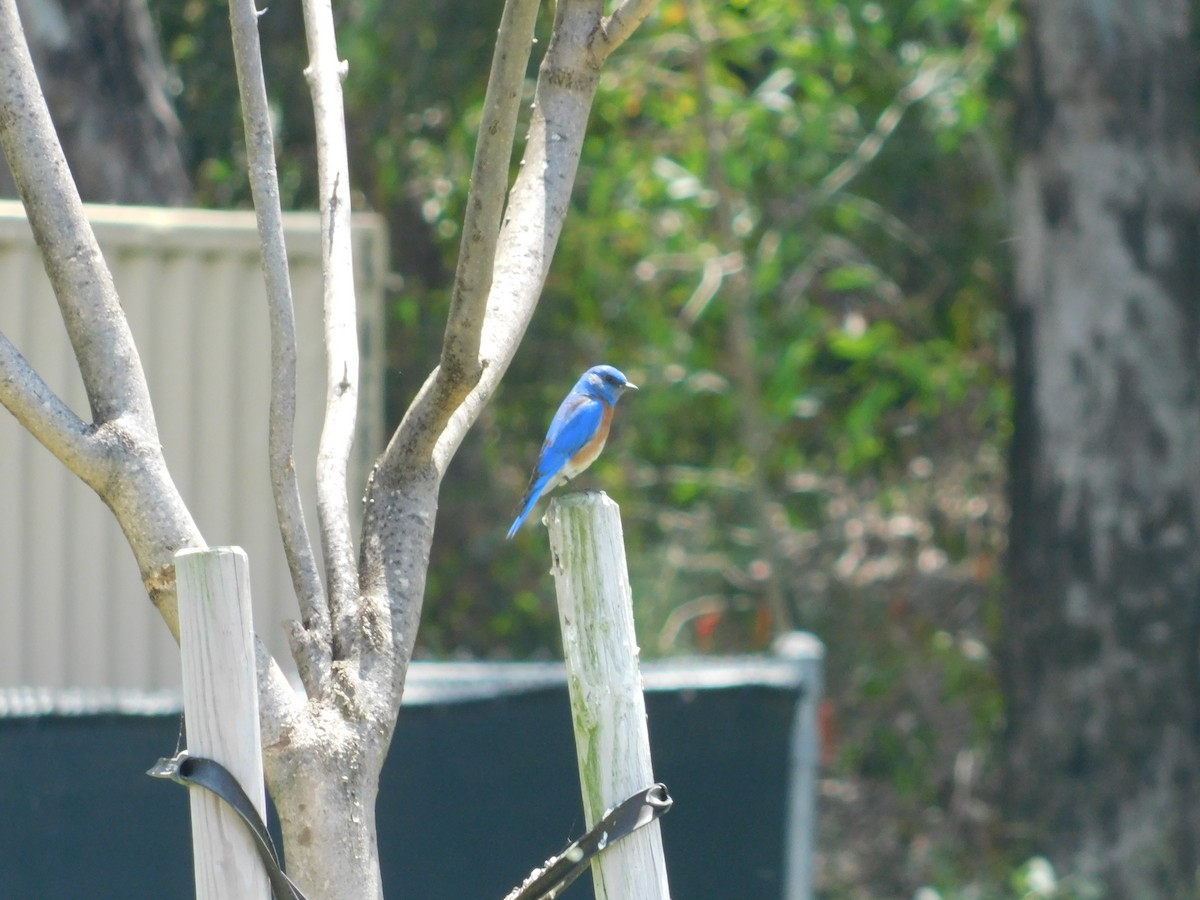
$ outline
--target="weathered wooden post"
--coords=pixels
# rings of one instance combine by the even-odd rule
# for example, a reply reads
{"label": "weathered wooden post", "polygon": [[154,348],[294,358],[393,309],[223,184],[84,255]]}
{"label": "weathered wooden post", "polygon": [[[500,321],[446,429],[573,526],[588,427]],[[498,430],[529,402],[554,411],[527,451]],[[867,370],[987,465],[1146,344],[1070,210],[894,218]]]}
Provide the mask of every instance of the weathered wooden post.
{"label": "weathered wooden post", "polygon": [[[552,501],[546,516],[548,524],[583,799],[587,828],[591,828],[607,811],[633,793],[654,784],[630,588],[618,505],[602,493],[575,493]],[[592,864],[596,900],[669,900],[669,891],[659,823],[653,822],[601,853]]]}
{"label": "weathered wooden post", "polygon": [[[247,555],[238,547],[181,550],[175,557],[179,604],[184,705],[189,755],[210,758],[224,765],[239,782],[265,822],[266,813]],[[207,790],[189,790],[197,900],[270,900],[270,882],[247,826],[232,809]]]}

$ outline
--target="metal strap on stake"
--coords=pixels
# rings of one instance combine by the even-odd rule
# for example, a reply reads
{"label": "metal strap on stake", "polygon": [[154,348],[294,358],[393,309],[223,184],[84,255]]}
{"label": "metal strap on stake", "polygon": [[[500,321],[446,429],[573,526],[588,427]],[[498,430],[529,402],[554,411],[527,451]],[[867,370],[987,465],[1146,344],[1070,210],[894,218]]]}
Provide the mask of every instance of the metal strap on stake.
{"label": "metal strap on stake", "polygon": [[554,900],[589,866],[593,858],[605,849],[666,813],[674,803],[664,784],[658,783],[628,798],[616,807],[581,838],[531,873],[524,883],[506,896],[503,900]]}
{"label": "metal strap on stake", "polygon": [[[530,874],[526,881],[507,895],[505,900],[554,900],[584,872],[598,854],[669,811],[673,803],[665,785],[658,783],[628,798],[616,807],[583,836]],[[308,900],[283,870],[271,836],[245,792],[225,767],[211,759],[190,756],[184,749],[171,758],[162,758],[146,773],[152,777],[168,779],[187,787],[200,787],[213,793],[237,812],[250,830],[270,881],[275,900]]]}
{"label": "metal strap on stake", "polygon": [[269,832],[251,801],[233,775],[221,763],[202,757],[192,757],[184,749],[171,758],[162,758],[146,773],[153,777],[169,779],[187,787],[198,787],[208,790],[229,805],[242,818],[254,837],[257,850],[267,872],[275,900],[308,900],[281,868],[279,857]]}

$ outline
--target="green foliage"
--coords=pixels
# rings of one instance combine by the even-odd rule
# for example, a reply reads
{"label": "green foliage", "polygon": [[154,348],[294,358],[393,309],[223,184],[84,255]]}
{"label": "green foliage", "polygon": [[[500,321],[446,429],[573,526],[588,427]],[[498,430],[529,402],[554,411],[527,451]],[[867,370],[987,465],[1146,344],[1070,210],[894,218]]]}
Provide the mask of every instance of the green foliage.
{"label": "green foliage", "polygon": [[[1003,456],[1011,426],[1001,294],[1008,271],[1002,206],[1008,90],[997,64],[1016,39],[1015,21],[1008,3],[854,3],[757,0],[752,3],[668,3],[605,73],[580,171],[576,201],[530,342],[510,378],[537,380],[553,359],[566,374],[600,358],[621,365],[645,389],[624,408],[597,479],[623,506],[642,643],[647,652],[763,649],[779,625],[769,598],[775,582],[797,622],[820,633],[830,647],[829,681],[841,734],[831,745],[830,775],[856,786],[863,806],[824,804],[827,848],[853,848],[857,837],[827,831],[859,814],[874,896],[905,896],[917,871],[943,886],[1004,883],[1006,864],[997,852],[982,806],[1003,716],[989,647],[990,580],[1004,543]],[[749,366],[734,337],[740,315],[749,323]],[[881,827],[900,835],[895,855],[879,852]],[[542,432],[531,422],[525,429],[530,460]],[[865,876],[832,872],[831,891]],[[756,483],[765,490],[767,510],[756,509]]]}
{"label": "green foliage", "polygon": [[[228,7],[199,0],[174,0],[151,5],[162,41],[164,58],[172,74],[176,107],[184,127],[184,153],[192,168],[196,204],[219,208],[249,208],[251,201],[231,42]],[[306,57],[301,17],[273,11],[260,18],[265,74],[270,88],[280,172],[281,199],[286,209],[315,205],[316,179],[310,151],[313,144],[312,110],[301,72]]]}
{"label": "green foliage", "polygon": [[[974,859],[974,848],[992,845],[956,780],[962,758],[987,766],[1003,719],[993,674],[994,575],[1004,538],[1003,455],[1011,429],[1002,292],[1008,275],[1003,193],[1011,112],[1004,64],[1019,31],[1011,0],[666,0],[603,72],[573,203],[539,311],[500,392],[460,451],[444,483],[419,652],[524,657],[557,654],[557,626],[540,512],[512,543],[503,539],[553,410],[582,369],[601,361],[618,365],[644,390],[621,405],[606,453],[580,481],[607,491],[622,504],[641,642],[647,653],[763,650],[782,625],[780,608],[829,644],[829,686],[841,726],[830,744],[830,778],[858,786],[860,800],[822,800],[828,830],[861,810],[867,825],[822,838],[851,849],[860,832],[876,840],[883,814],[912,849],[864,850],[874,870],[826,876],[832,892],[857,881],[896,879],[875,896],[912,894],[913,884],[958,885],[1009,884],[1003,859]],[[387,214],[398,276],[389,334],[389,417],[395,422],[437,358],[498,6],[353,0],[339,12],[356,202]],[[157,7],[202,201],[210,206],[248,204],[224,8],[178,0]],[[299,18],[272,6],[262,23],[287,205],[313,206],[315,168]]]}
{"label": "green foliage", "polygon": [[[894,480],[914,457],[938,461],[945,447],[1000,446],[1009,431],[998,292],[1004,276],[996,139],[1006,106],[995,60],[1014,42],[1015,24],[1007,2],[846,3],[757,0],[753,3],[668,2],[606,69],[581,163],[575,202],[538,316],[483,432],[464,449],[471,483],[448,481],[436,567],[433,584],[478,598],[496,594],[496,616],[512,594],[535,587],[548,598],[541,562],[498,559],[494,540],[466,540],[475,522],[503,522],[520,491],[551,411],[580,369],[602,359],[620,365],[648,389],[622,410],[611,447],[593,477],[623,501],[632,532],[653,560],[672,547],[682,567],[644,621],[658,629],[688,597],[729,589],[729,572],[744,575],[751,599],[762,597],[764,546],[828,523],[823,504],[795,494],[794,483],[836,475]],[[359,201],[388,213],[393,233],[393,260],[405,282],[393,306],[389,410],[395,421],[435,358],[497,11],[359,1],[341,11],[341,47],[351,66],[345,100]],[[190,0],[157,8],[204,204],[248,203],[224,9]],[[300,67],[306,55],[297,17],[271,11],[262,20],[267,73],[277,120],[285,203],[314,204],[311,117]],[[482,653],[498,638],[485,613],[440,636],[436,608],[425,632],[444,653],[467,647]],[[772,538],[727,527],[758,530],[750,487],[758,479],[782,510],[784,531]],[[743,374],[731,344],[730,291],[741,292],[754,355]],[[553,645],[552,618],[537,615],[537,631],[518,645]],[[760,646],[772,630],[757,626],[733,645]],[[759,445],[746,445],[746,414],[759,424]],[[803,622],[806,600],[789,591],[788,601]],[[523,573],[513,581],[497,570],[512,565]]]}
{"label": "green foliage", "polygon": [[[939,461],[946,447],[1001,446],[1009,430],[999,292],[1005,273],[997,184],[1006,99],[996,60],[1013,45],[1016,24],[1006,1],[892,3],[779,0],[719,4],[670,0],[606,69],[581,164],[575,202],[538,316],[489,422],[493,437],[466,448],[477,458],[464,496],[483,503],[501,531],[506,507],[517,498],[550,413],[579,370],[603,358],[622,366],[648,388],[623,411],[598,479],[621,498],[647,553],[682,528],[710,528],[696,544],[744,573],[761,557],[762,538],[746,541],[729,523],[757,528],[747,505],[747,475],[761,477],[795,529],[815,529],[828,520],[819,505],[796,497],[793,483],[835,475],[894,479],[917,456]],[[441,8],[360,0],[341,11],[341,48],[351,65],[345,100],[360,200],[390,215],[395,260],[405,284],[394,303],[392,416],[396,419],[436,355],[497,9]],[[248,204],[224,9],[188,0],[156,7],[195,166],[199,200],[208,205]],[[272,10],[261,21],[276,120],[285,204],[314,204],[311,117],[301,70],[306,53],[298,19]],[[751,326],[750,397],[730,345],[730,294],[743,292]],[[697,589],[689,572],[651,618],[660,621]],[[745,446],[745,411],[761,423],[761,446]],[[451,639],[486,650],[488,630]],[[509,595],[519,586],[489,579],[487,590]],[[451,480],[448,515],[475,518],[458,507]],[[498,562],[490,549],[470,564]]]}
{"label": "green foliage", "polygon": [[[623,414],[634,438],[614,448],[639,491],[625,505],[641,545],[677,548],[682,569],[669,594],[653,593],[661,609],[644,613],[647,628],[662,622],[689,596],[728,589],[731,570],[751,585],[766,542],[820,527],[829,520],[819,503],[793,503],[791,482],[838,475],[896,480],[916,456],[940,462],[949,444],[1000,447],[1008,431],[1008,393],[1001,373],[1003,323],[997,300],[1004,274],[993,143],[1004,108],[994,62],[1014,41],[1014,22],[1005,4],[804,3],[769,0],[743,4],[669,3],[606,73],[580,171],[576,213],[569,221],[531,344],[571,333],[572,360],[612,359],[649,386]],[[759,477],[788,516],[783,534],[748,539],[731,525],[759,528],[750,507],[750,477]],[[755,395],[748,395],[729,336],[738,290],[750,314]],[[746,408],[760,422],[760,446],[746,445]],[[806,600],[794,593],[788,598],[803,622]]]}

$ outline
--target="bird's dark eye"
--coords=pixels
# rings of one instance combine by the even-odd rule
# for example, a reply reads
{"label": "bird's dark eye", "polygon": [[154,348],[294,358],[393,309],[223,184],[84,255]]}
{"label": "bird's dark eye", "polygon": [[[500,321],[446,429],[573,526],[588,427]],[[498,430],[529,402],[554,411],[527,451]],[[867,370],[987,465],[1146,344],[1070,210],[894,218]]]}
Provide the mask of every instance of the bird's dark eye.
{"label": "bird's dark eye", "polygon": [[618,383],[618,381],[615,376],[607,373],[603,375],[603,379],[607,382],[614,385]]}

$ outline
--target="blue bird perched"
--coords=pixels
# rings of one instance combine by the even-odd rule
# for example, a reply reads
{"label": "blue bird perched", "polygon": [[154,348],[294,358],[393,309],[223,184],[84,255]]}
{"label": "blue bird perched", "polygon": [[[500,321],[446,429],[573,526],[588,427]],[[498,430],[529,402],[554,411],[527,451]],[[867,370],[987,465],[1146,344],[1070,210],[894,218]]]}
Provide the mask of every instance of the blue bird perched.
{"label": "blue bird perched", "polygon": [[608,436],[616,403],[626,390],[638,390],[622,372],[609,365],[598,365],[585,372],[561,404],[551,423],[527,490],[520,504],[520,512],[506,535],[510,539],[515,535],[540,498],[585,470],[599,456]]}

